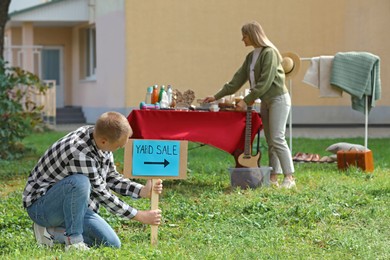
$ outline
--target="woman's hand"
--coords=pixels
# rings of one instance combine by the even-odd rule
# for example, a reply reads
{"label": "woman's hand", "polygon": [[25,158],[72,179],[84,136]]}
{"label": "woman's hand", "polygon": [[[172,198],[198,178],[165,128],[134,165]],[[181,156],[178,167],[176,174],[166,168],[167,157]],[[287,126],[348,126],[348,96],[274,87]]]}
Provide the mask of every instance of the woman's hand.
{"label": "woman's hand", "polygon": [[162,179],[158,179],[153,187],[152,186],[152,181],[151,179],[147,181],[146,185],[142,188],[141,189],[140,193],[140,197],[145,198],[150,198],[151,196],[151,194],[152,188],[156,193],[161,194],[163,189]]}
{"label": "woman's hand", "polygon": [[215,101],[215,97],[211,96],[210,97],[206,97],[203,101],[203,103],[207,103],[214,102]]}
{"label": "woman's hand", "polygon": [[236,105],[235,110],[238,111],[245,111],[247,110],[247,106],[244,100],[240,100]]}

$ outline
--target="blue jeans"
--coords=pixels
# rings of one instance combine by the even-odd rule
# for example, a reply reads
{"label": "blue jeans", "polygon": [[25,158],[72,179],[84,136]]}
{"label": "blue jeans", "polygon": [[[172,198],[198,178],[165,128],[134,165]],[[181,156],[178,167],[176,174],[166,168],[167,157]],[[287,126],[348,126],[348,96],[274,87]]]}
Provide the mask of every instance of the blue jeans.
{"label": "blue jeans", "polygon": [[33,203],[27,210],[30,217],[34,222],[41,226],[47,227],[49,233],[53,236],[55,241],[60,243],[73,244],[84,241],[88,246],[97,246],[102,245],[116,247],[120,248],[121,244],[119,239],[115,232],[103,218],[88,208],[88,203],[90,195],[91,185],[87,177],[80,174],[76,174],[65,178],[55,184],[52,188],[48,190],[46,194]]}

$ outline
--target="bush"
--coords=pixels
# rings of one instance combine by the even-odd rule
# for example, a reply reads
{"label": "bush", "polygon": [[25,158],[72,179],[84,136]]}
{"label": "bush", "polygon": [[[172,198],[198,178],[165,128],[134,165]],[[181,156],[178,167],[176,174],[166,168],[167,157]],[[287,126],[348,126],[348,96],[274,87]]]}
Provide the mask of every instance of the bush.
{"label": "bush", "polygon": [[12,159],[19,158],[26,149],[21,141],[37,127],[43,126],[43,121],[41,116],[42,106],[38,106],[32,99],[35,94],[44,94],[47,88],[34,73],[23,70],[18,67],[8,67],[6,63],[0,59],[0,159]]}

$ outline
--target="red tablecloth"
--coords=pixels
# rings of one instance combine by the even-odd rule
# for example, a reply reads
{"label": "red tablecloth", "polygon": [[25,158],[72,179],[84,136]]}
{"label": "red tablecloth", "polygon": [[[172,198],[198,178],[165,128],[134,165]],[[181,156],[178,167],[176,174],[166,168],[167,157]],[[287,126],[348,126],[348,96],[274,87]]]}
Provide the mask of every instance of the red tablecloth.
{"label": "red tablecloth", "polygon": [[[132,138],[137,139],[151,139],[174,140],[185,140],[207,144],[214,146],[232,154],[238,149],[244,150],[246,112],[222,111],[217,112],[193,111],[157,110],[133,110],[127,118],[134,132]],[[259,129],[262,129],[262,122],[259,114],[253,111],[252,116],[251,140],[252,142]]]}

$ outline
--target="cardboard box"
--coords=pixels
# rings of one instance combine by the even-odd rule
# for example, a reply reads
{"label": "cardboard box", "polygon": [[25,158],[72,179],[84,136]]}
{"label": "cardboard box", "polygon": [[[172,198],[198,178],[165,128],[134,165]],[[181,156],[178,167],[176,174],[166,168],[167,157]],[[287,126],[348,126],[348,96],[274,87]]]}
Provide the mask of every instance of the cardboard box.
{"label": "cardboard box", "polygon": [[373,156],[372,151],[368,150],[369,151],[338,151],[337,154],[337,159],[338,169],[343,170],[345,170],[351,166],[354,166],[359,168],[366,172],[372,172],[374,171],[374,167]]}

